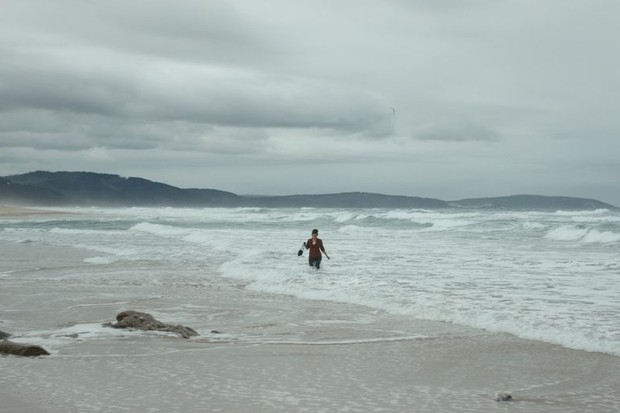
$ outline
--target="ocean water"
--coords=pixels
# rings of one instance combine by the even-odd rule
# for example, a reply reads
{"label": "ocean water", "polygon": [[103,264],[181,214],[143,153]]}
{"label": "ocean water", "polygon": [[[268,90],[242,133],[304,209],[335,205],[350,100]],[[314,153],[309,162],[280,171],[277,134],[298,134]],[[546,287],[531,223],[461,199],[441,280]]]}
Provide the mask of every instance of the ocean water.
{"label": "ocean water", "polygon": [[[62,326],[63,335],[80,334],[83,339],[103,334],[116,334],[116,330],[102,329],[98,320],[88,320],[88,306],[132,304],[162,299],[162,289],[173,297],[157,311],[172,314],[182,301],[183,321],[192,321],[192,306],[201,306],[201,288],[215,289],[231,282],[255,296],[262,294],[280,294],[305,299],[355,304],[402,317],[446,322],[556,344],[569,348],[620,356],[620,212],[607,210],[542,212],[538,211],[341,209],[177,209],[173,208],[81,209],[62,209],[63,215],[18,219],[0,219],[0,243],[46,246],[48,252],[62,247],[85,253],[77,265],[63,262],[60,252],[55,266],[41,267],[37,256],[3,256],[0,265],[0,285],[32,291],[42,309],[54,307],[44,292],[61,284],[67,291],[62,308],[84,308],[83,323]],[[311,229],[318,228],[331,260],[324,259],[320,271],[307,266],[307,251],[302,258],[297,256],[298,246],[310,236]],[[97,298],[88,304],[79,296],[71,296],[72,287]],[[0,304],[5,316],[20,303]],[[43,332],[33,331],[28,342],[34,342]],[[16,329],[6,320],[0,329]],[[123,285],[137,287],[126,293]],[[51,346],[62,347],[63,338]]]}

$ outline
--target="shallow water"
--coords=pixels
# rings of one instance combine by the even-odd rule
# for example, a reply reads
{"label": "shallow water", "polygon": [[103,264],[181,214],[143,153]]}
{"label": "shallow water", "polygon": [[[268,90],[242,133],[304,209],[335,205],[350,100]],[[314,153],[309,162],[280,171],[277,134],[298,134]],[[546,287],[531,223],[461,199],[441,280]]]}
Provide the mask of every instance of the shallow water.
{"label": "shallow water", "polygon": [[[178,412],[205,411],[272,412],[367,411],[470,412],[490,411],[549,412],[606,412],[620,409],[616,388],[620,384],[618,276],[618,215],[607,211],[572,213],[461,211],[218,209],[68,209],[63,216],[0,220],[0,330],[12,332],[14,341],[43,345],[53,355],[35,360],[1,356],[0,398],[8,412]],[[117,330],[101,326],[126,308],[149,312],[163,322],[191,326],[201,335],[186,341],[169,333]],[[297,248],[316,226],[331,257],[318,272],[307,265],[307,257],[297,257]],[[516,401],[505,404],[492,400],[497,391],[511,391]],[[577,352],[567,347],[610,354]],[[535,339],[521,341],[512,335]]]}
{"label": "shallow water", "polygon": [[[357,304],[417,319],[444,321],[561,345],[571,348],[620,355],[620,213],[605,210],[577,212],[501,211],[447,211],[360,209],[183,209],[163,208],[95,209],[66,210],[68,216],[0,220],[0,241],[34,251],[26,256],[4,256],[0,265],[0,280],[5,288],[44,290],[46,286],[64,285],[62,295],[47,297],[44,292],[39,293],[42,310],[62,307],[132,303],[157,300],[162,313],[172,313],[192,322],[194,306],[201,306],[201,294],[194,291],[234,283],[249,291],[290,295],[301,298]],[[297,249],[313,228],[319,228],[331,260],[324,259],[320,272],[308,267],[306,255],[297,258]],[[70,248],[80,256],[79,265],[62,263],[62,253],[50,260],[49,267],[41,267],[43,249],[33,248],[37,246]],[[89,304],[71,294],[71,289],[91,288]],[[6,302],[0,303],[0,311],[12,311]],[[140,285],[126,294],[122,287]],[[185,306],[179,314],[178,302]]]}

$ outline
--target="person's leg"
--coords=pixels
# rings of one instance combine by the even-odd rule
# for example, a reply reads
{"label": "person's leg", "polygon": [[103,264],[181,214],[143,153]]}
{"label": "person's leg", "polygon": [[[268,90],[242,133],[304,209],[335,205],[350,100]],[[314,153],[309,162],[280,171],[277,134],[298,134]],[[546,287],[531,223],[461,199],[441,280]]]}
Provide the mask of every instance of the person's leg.
{"label": "person's leg", "polygon": [[317,258],[315,259],[316,265],[316,269],[319,269],[320,268],[320,264],[322,259],[322,257]]}
{"label": "person's leg", "polygon": [[309,261],[309,266],[313,267],[315,262],[315,258],[311,257],[309,257],[308,263]]}

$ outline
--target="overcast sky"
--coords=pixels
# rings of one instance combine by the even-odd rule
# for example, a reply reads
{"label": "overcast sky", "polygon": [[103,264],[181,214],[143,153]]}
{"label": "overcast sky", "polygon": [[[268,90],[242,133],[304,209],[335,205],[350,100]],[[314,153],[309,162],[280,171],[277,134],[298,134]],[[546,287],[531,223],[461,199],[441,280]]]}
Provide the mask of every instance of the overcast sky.
{"label": "overcast sky", "polygon": [[620,56],[618,52],[620,0],[260,0],[211,1],[207,0],[102,0],[3,0],[0,16],[0,176],[39,170],[94,171],[141,177],[183,187],[216,188],[242,194],[279,194],[363,191],[453,199],[526,193],[588,197],[620,205]]}

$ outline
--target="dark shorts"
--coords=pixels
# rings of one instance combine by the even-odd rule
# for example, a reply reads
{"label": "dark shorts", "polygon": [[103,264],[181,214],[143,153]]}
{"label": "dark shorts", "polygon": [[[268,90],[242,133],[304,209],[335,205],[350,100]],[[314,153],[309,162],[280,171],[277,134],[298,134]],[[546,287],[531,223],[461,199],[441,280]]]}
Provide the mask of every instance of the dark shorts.
{"label": "dark shorts", "polygon": [[309,265],[315,267],[318,269],[320,268],[320,264],[322,259],[322,257],[309,257]]}

